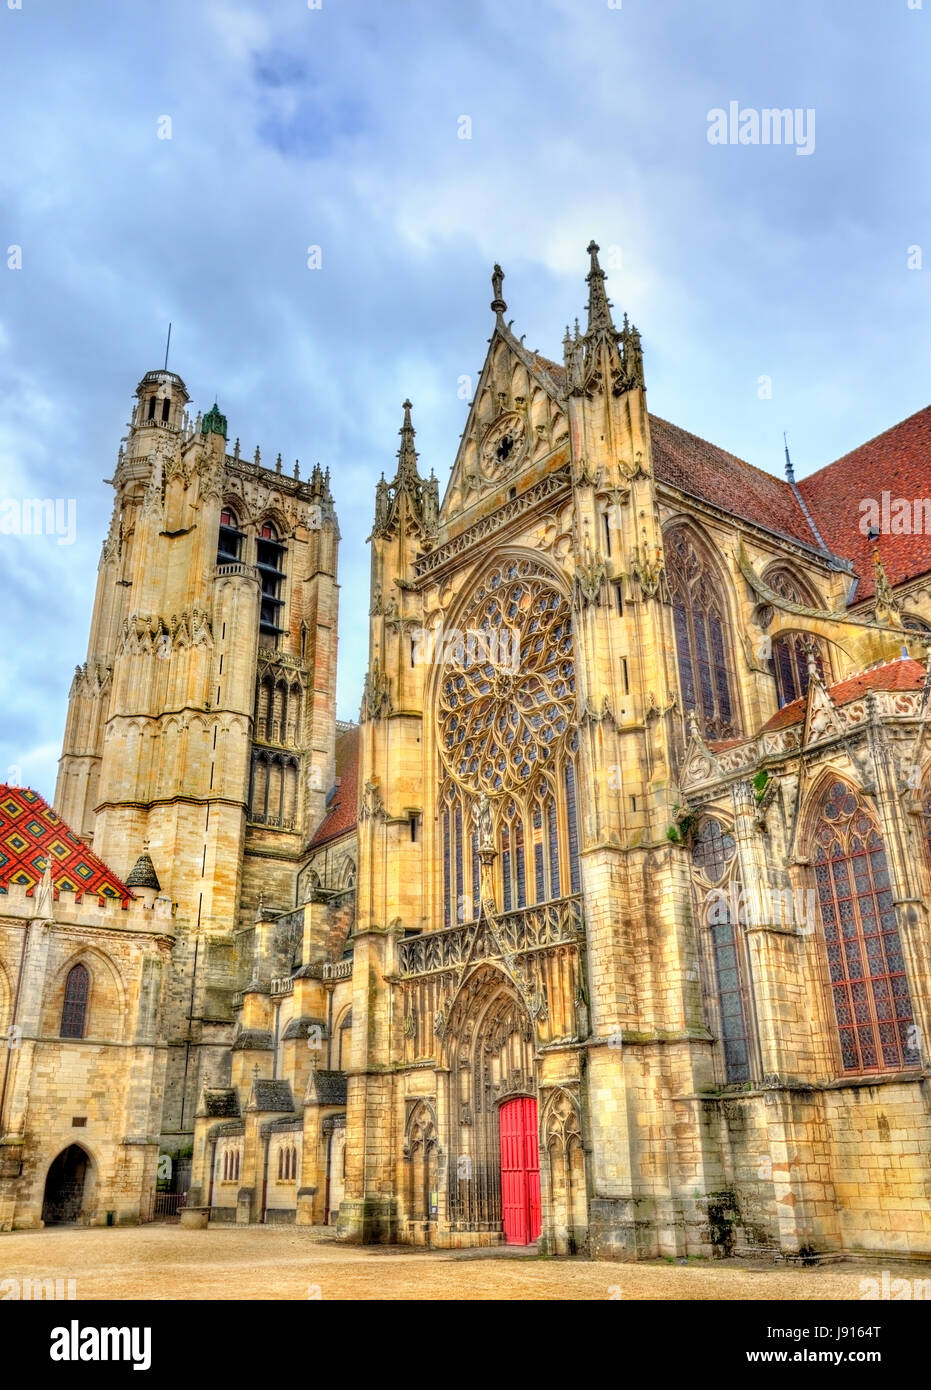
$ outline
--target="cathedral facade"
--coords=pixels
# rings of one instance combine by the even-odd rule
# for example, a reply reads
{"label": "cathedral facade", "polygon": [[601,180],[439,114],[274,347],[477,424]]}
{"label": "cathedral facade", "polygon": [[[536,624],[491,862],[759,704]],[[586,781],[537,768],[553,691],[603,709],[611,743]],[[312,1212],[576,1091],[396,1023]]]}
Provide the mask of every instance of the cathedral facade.
{"label": "cathedral facade", "polygon": [[[528,350],[506,322],[502,272],[495,267],[489,348],[445,492],[421,470],[407,401],[395,471],[374,490],[368,664],[358,726],[335,721],[337,523],[325,474],[304,483],[226,452],[226,422],[216,408],[191,425],[181,378],[152,372],[141,382],[103,557],[87,662],[74,679],[56,808],[114,877],[110,915],[126,935],[131,913],[152,929],[129,952],[153,990],[144,1037],[161,1098],[136,1125],[148,1144],[134,1215],[144,1214],[158,1155],[190,1163],[185,1221],[330,1223],[344,1240],[458,1246],[540,1242],[547,1252],[625,1258],[752,1252],[931,1254],[929,1046],[931,971],[931,747],[928,736],[931,537],[895,521],[885,498],[921,500],[931,456],[931,409],[800,482],[774,477],[648,412],[641,336],[626,318],[616,324],[593,242],[585,330],[566,331],[561,364]],[[13,1224],[38,1222],[62,1136],[48,1127],[44,1075],[18,1050],[23,1101],[19,1158],[0,1180]],[[40,900],[49,931],[63,914],[39,853],[15,901]],[[9,986],[0,1009],[35,1050],[54,1036],[57,1003],[29,1028]],[[15,981],[16,927],[10,927],[0,975]],[[109,1157],[86,1146],[105,1190]]]}

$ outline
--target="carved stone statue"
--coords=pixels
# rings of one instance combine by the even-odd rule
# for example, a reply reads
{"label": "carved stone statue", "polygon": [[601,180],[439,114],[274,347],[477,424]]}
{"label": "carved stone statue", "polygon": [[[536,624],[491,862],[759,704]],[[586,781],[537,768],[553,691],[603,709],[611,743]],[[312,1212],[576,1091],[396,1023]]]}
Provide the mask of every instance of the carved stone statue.
{"label": "carved stone statue", "polygon": [[482,791],[472,808],[472,813],[477,832],[479,849],[490,849],[494,848],[493,829],[493,821],[490,802],[486,792]]}

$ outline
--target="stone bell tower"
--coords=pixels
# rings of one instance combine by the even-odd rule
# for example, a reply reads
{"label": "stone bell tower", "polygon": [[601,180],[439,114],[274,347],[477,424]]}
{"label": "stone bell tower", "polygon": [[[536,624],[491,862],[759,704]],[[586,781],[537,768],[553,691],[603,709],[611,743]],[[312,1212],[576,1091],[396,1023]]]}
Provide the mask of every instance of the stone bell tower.
{"label": "stone bell tower", "polygon": [[[191,420],[184,381],[167,369],[144,375],[113,476],[114,508],[101,556],[87,655],[72,684],[56,797],[58,810],[118,873],[129,874],[146,843],[162,894],[174,904],[176,978],[166,1007],[167,1034],[179,1052],[169,1060],[165,1132],[188,1133],[203,1079],[222,1074],[233,1017],[231,996],[239,985],[237,932],[252,922],[258,904],[284,911],[294,905],[297,869],[306,840],[323,813],[334,760],[338,528],[327,474],[316,466],[307,481],[284,473],[280,454],[273,469],[240,457],[239,441],[227,452],[227,420],[217,406]],[[191,1047],[204,1053],[195,1065]]]}

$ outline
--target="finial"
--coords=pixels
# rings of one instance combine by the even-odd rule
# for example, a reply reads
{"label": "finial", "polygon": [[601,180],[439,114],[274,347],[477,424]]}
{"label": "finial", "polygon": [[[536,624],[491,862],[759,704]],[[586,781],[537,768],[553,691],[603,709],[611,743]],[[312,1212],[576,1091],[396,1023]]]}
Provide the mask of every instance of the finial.
{"label": "finial", "polygon": [[611,305],[606,295],[605,282],[606,277],[600,266],[598,259],[599,245],[592,240],[587,249],[590,259],[590,271],[585,280],[589,287],[588,318],[587,335],[606,330],[615,333],[611,312]]}
{"label": "finial", "polygon": [[256,466],[260,466],[261,458],[260,450],[259,446],[256,446],[254,457],[254,462]]}
{"label": "finial", "polygon": [[240,441],[238,437],[235,439],[233,454],[234,459],[238,461],[240,457]]}
{"label": "finial", "polygon": [[275,471],[280,474],[282,471],[282,460],[281,453],[279,452],[276,459]]}
{"label": "finial", "polygon": [[293,475],[295,480],[299,480],[300,476],[300,472],[299,461],[295,460]]}
{"label": "finial", "polygon": [[787,481],[794,486],[795,483],[794,471],[790,456],[786,434],[784,431],[785,465],[785,469]]}
{"label": "finial", "polygon": [[402,426],[399,432],[401,439],[401,445],[398,452],[398,470],[397,479],[401,485],[405,479],[417,479],[417,455],[414,443],[415,433],[411,418],[412,403],[409,398],[402,403],[404,412]]}
{"label": "finial", "polygon": [[494,297],[490,306],[497,316],[501,317],[507,310],[507,305],[502,296],[502,290],[504,274],[499,264],[495,263],[491,277]]}

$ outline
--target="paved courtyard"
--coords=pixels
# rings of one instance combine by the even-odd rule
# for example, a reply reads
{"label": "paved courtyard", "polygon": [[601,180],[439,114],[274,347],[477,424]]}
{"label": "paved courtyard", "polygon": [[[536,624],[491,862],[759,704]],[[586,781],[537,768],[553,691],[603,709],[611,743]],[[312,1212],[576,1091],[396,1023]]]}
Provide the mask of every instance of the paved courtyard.
{"label": "paved courtyard", "polygon": [[[56,1229],[0,1235],[0,1279],[74,1278],[77,1299],[193,1299],[304,1300],[310,1297],[338,1300],[596,1300],[859,1299],[864,1277],[881,1278],[883,1262],[834,1264],[812,1269],[740,1261],[631,1264],[543,1258],[525,1252],[428,1252],[396,1247],[359,1247],[340,1244],[329,1230],[247,1227],[189,1231],[172,1224],[120,1229]],[[925,1279],[931,1274],[928,1264],[893,1264],[892,1278]]]}

